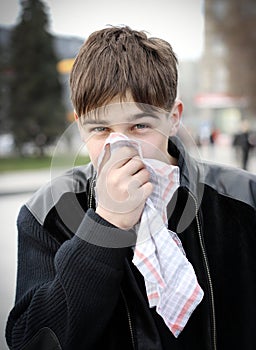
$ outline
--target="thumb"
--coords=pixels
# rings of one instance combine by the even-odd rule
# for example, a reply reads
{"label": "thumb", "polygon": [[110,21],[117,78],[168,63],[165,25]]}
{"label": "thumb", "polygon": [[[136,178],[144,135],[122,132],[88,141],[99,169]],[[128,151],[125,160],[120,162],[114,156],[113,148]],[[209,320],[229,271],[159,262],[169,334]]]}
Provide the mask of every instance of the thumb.
{"label": "thumb", "polygon": [[98,173],[99,175],[101,171],[104,166],[110,158],[111,153],[110,152],[110,145],[109,143],[105,145],[103,158],[102,159],[99,165],[98,166]]}

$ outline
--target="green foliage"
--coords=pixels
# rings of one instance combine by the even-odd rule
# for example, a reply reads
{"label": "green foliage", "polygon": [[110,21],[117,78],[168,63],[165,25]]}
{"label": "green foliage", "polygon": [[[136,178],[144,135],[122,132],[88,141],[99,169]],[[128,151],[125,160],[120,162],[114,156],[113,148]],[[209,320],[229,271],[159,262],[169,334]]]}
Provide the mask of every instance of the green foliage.
{"label": "green foliage", "polygon": [[0,42],[0,134],[9,132],[9,120],[5,117],[7,113],[9,105],[9,89],[10,73],[9,60],[10,62],[9,51],[6,46],[3,42]]}
{"label": "green foliage", "polygon": [[[52,165],[52,157],[48,156],[37,157],[33,157],[8,157],[0,158],[0,173],[14,171],[32,170],[41,169],[49,169]],[[72,167],[86,164],[90,161],[88,156],[79,155],[76,157],[60,156],[55,160],[53,165],[55,170],[57,168],[69,169]]]}
{"label": "green foliage", "polygon": [[11,97],[10,115],[11,123],[11,129],[14,136],[15,144],[21,155],[24,147],[28,143],[33,144],[35,149],[43,154],[45,147],[53,143],[57,136],[59,136],[64,129],[65,125],[65,113],[62,101],[62,92],[58,74],[56,69],[57,59],[54,52],[52,36],[47,32],[48,21],[47,14],[43,3],[39,0],[27,0],[21,2],[22,6],[21,18],[19,22],[12,32],[11,49],[11,59],[13,74],[10,93]]}

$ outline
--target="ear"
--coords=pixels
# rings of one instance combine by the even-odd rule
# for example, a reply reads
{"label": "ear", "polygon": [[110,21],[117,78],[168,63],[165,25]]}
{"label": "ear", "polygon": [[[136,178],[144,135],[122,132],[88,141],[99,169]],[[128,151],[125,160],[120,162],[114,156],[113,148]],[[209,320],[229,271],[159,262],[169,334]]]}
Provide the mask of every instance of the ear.
{"label": "ear", "polygon": [[172,109],[171,114],[171,124],[172,124],[169,137],[170,136],[173,136],[177,134],[180,124],[181,117],[183,110],[183,104],[181,100],[176,100]]}
{"label": "ear", "polygon": [[74,111],[74,117],[75,121],[78,121],[79,118],[75,110]]}
{"label": "ear", "polygon": [[82,141],[85,142],[84,139],[85,135],[84,137],[84,131],[83,129],[80,121],[81,121],[76,111],[74,109],[74,118],[78,128],[80,135]]}

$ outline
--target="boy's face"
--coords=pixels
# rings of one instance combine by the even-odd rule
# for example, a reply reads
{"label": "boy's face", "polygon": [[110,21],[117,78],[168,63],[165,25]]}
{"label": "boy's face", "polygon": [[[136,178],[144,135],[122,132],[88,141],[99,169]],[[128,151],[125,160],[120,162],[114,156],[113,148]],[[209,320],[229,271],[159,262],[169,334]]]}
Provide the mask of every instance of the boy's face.
{"label": "boy's face", "polygon": [[151,106],[147,106],[146,110],[139,108],[139,105],[134,102],[124,102],[112,103],[89,113],[78,123],[81,135],[86,145],[91,161],[97,170],[97,160],[104,146],[105,141],[111,133],[122,133],[131,139],[135,139],[141,143],[143,157],[157,159],[169,163],[174,163],[167,151],[168,141],[169,136],[176,134],[178,128],[180,116],[182,111],[182,106],[181,102],[177,101],[174,106],[171,112],[167,114],[164,110],[149,108]]}

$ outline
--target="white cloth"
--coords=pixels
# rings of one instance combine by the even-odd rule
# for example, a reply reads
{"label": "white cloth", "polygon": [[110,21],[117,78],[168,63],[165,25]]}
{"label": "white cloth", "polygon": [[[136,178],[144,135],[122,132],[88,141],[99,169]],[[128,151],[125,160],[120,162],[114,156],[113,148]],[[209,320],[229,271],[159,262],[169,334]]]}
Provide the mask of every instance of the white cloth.
{"label": "white cloth", "polygon": [[[134,251],[133,263],[139,270],[144,277],[148,300],[150,308],[156,306],[156,310],[161,316],[172,333],[177,337],[185,326],[190,316],[194,310],[201,301],[204,293],[199,285],[193,268],[191,264],[187,259],[181,243],[176,233],[168,230],[167,206],[174,193],[179,186],[179,168],[153,159],[143,159],[141,147],[138,141],[128,139],[125,135],[117,133],[112,133],[104,144],[110,144],[110,152],[119,147],[126,146],[135,147],[149,172],[150,172],[150,180],[153,185],[153,192],[147,200],[139,223],[134,226],[137,234],[137,239]],[[99,159],[99,165],[104,155],[104,149]]]}

